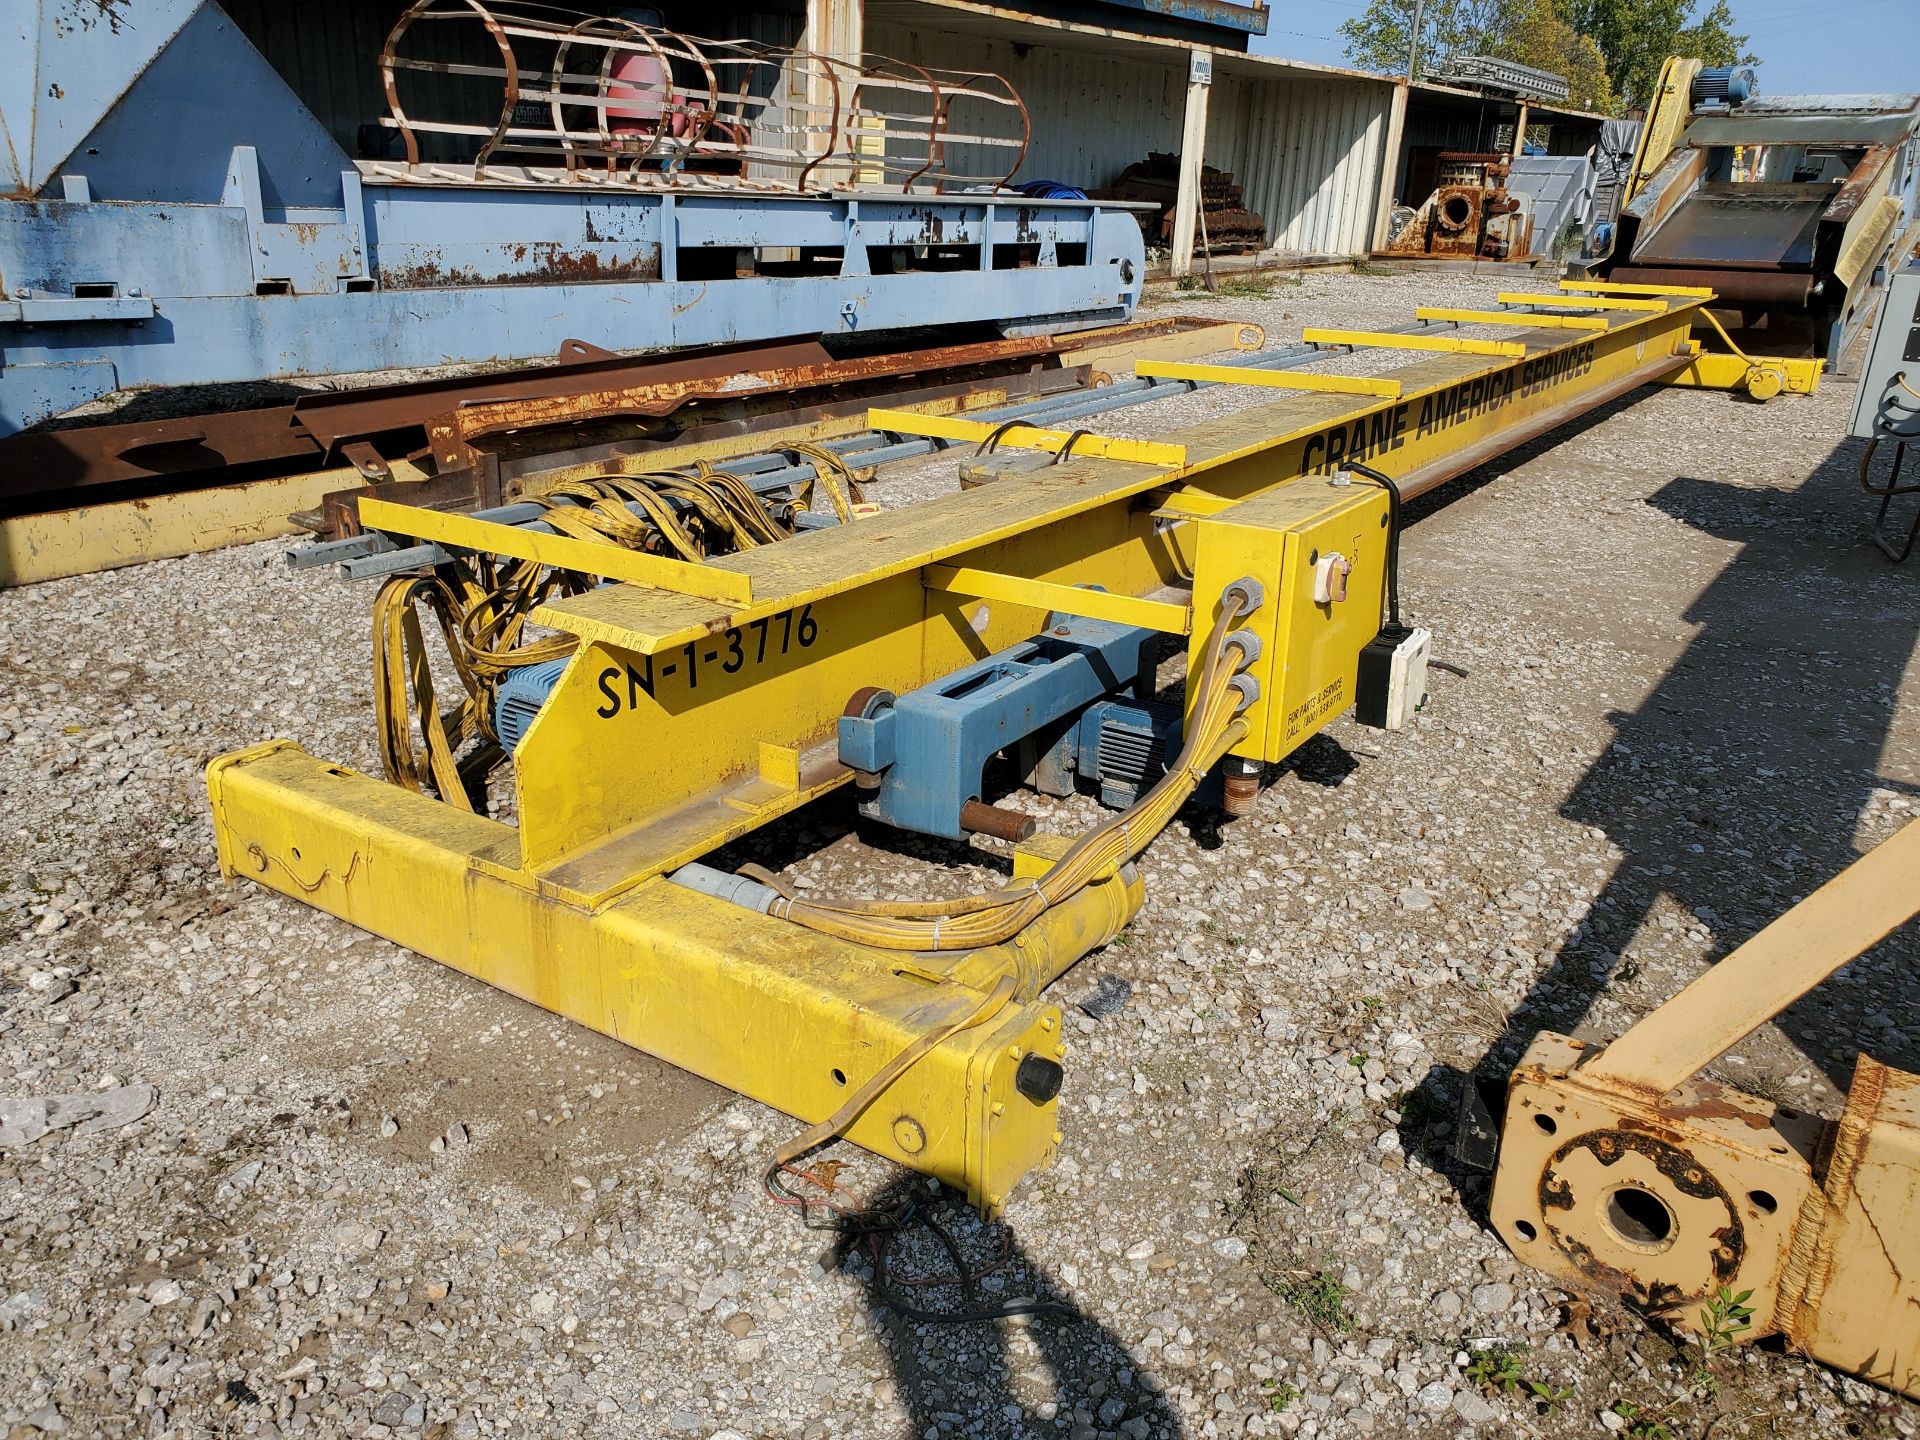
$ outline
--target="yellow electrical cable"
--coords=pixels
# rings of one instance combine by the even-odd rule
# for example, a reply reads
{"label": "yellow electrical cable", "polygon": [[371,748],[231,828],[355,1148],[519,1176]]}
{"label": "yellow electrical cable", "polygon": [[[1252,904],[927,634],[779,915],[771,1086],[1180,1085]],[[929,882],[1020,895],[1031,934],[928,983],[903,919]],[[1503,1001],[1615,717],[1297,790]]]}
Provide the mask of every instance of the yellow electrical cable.
{"label": "yellow electrical cable", "polygon": [[1197,690],[1199,698],[1186,742],[1165,775],[1135,806],[1086,832],[1037,880],[987,894],[940,902],[837,901],[812,897],[802,900],[784,888],[768,912],[820,932],[878,948],[924,951],[969,950],[1003,942],[1059,903],[1132,860],[1170,821],[1212,767],[1247,734],[1247,722],[1237,717],[1241,694],[1231,683],[1237,665],[1225,663],[1227,652],[1244,653],[1228,639],[1240,611],[1229,604],[1209,637]]}
{"label": "yellow electrical cable", "polygon": [[[430,788],[449,803],[471,810],[463,772],[494,761],[493,701],[500,682],[516,668],[569,657],[578,644],[576,637],[562,633],[527,635],[532,615],[543,603],[587,590],[595,580],[533,562],[475,554],[454,557],[431,574],[398,575],[384,584],[373,605],[373,669],[378,747],[384,771],[390,782],[422,794]],[[601,476],[559,484],[537,500],[554,530],[575,538],[649,552],[668,551],[690,561],[783,539],[790,533],[742,480],[703,462],[695,471],[639,476]],[[444,715],[439,708],[420,612],[423,606],[438,624],[463,699]]]}
{"label": "yellow electrical cable", "polygon": [[[373,612],[375,706],[380,723],[377,738],[384,771],[392,782],[421,793],[429,780],[442,798],[467,810],[472,809],[456,762],[457,752],[479,733],[477,686],[456,640],[454,613],[459,603],[447,583],[433,576],[399,576],[385,583],[376,599]],[[466,700],[453,712],[452,730],[438,706],[417,608],[424,603],[438,618],[452,666],[467,690]],[[423,748],[416,750],[413,741],[412,706],[418,707]]]}
{"label": "yellow electrical cable", "polygon": [[928,1031],[902,1049],[856,1090],[854,1094],[828,1118],[794,1136],[776,1150],[771,1163],[774,1170],[784,1166],[839,1137],[894,1082],[935,1047],[956,1034],[981,1025],[999,1013],[1016,992],[1014,977],[1003,976],[977,1006],[942,1028]]}
{"label": "yellow electrical cable", "polygon": [[[816,481],[827,493],[831,505],[840,523],[851,523],[855,518],[854,505],[864,503],[864,492],[856,472],[841,456],[821,446],[804,441],[784,447],[790,452],[813,461],[816,472]],[[811,509],[815,481],[809,481],[801,492],[802,509]]]}
{"label": "yellow electrical cable", "polygon": [[1705,319],[1720,336],[1734,356],[1751,367],[1759,363],[1745,352],[1734,342],[1726,329],[1708,309],[1703,306],[1696,311],[1697,316]]}

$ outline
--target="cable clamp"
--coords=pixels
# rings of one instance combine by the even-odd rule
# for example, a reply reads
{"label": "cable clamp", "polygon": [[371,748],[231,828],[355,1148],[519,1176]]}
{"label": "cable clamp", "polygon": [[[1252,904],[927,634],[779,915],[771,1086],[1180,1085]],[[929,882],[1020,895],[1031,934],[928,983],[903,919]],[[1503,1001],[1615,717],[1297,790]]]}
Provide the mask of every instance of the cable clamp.
{"label": "cable clamp", "polygon": [[1249,615],[1258,610],[1264,599],[1264,588],[1257,578],[1247,575],[1229,584],[1223,592],[1223,600],[1229,602],[1237,601],[1235,608],[1236,616]]}

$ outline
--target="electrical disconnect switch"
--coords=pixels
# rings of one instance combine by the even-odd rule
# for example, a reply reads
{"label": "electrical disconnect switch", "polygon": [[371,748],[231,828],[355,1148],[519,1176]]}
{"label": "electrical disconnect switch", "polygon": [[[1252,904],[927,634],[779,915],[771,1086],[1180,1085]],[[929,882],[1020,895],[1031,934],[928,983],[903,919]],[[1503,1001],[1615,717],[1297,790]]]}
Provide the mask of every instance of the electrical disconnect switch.
{"label": "electrical disconnect switch", "polygon": [[1388,626],[1360,654],[1356,687],[1355,718],[1361,723],[1387,730],[1403,729],[1426,697],[1431,633],[1422,627]]}
{"label": "electrical disconnect switch", "polygon": [[1315,561],[1313,598],[1315,603],[1323,605],[1344,601],[1347,593],[1347,578],[1351,572],[1351,562],[1339,552],[1328,552]]}

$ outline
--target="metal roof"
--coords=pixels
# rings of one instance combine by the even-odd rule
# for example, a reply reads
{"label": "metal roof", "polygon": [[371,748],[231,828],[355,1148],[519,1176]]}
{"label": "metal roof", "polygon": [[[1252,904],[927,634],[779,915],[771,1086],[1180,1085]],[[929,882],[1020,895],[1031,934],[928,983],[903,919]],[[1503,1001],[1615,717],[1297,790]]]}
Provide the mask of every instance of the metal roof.
{"label": "metal roof", "polygon": [[[1696,114],[1683,134],[1682,143],[1694,148],[1768,144],[1803,145],[1892,145],[1900,143],[1920,122],[1920,97],[1883,96],[1779,97],[1766,109],[1752,102],[1733,109]],[[1870,102],[1893,101],[1892,105],[1867,104],[1827,109],[1785,108],[1781,102],[1815,99]]]}
{"label": "metal roof", "polygon": [[1841,115],[1874,114],[1908,114],[1920,109],[1920,95],[1893,93],[1864,93],[1860,94],[1820,94],[1760,96],[1736,108],[1738,114],[1818,114]]}
{"label": "metal roof", "polygon": [[1395,76],[1188,43],[1124,30],[1067,21],[974,0],[867,0],[866,16],[904,26],[1129,57],[1141,61],[1175,66],[1185,71],[1188,52],[1197,49],[1212,51],[1216,73],[1233,73],[1255,77],[1288,74],[1388,86],[1401,83]]}

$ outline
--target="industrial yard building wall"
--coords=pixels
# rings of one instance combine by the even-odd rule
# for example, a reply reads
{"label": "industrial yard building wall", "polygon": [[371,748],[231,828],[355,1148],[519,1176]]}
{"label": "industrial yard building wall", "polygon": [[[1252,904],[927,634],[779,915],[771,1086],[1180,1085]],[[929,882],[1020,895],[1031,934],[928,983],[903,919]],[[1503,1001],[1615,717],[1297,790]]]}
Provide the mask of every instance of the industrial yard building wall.
{"label": "industrial yard building wall", "polygon": [[[867,9],[867,49],[917,63],[1000,73],[1016,87],[1028,107],[1033,138],[1020,178],[1050,179],[1096,191],[1111,186],[1125,168],[1154,151],[1179,151],[1189,67],[1189,47],[1116,38],[1090,30],[1042,31],[996,15],[1004,33],[984,34],[974,16],[943,7],[913,6],[910,20],[898,4]],[[1216,53],[1205,150],[1205,163],[1232,173],[1268,226],[1267,243],[1293,256],[1341,256],[1366,252],[1371,243],[1386,151],[1394,84],[1379,79]]]}
{"label": "industrial yard building wall", "polygon": [[1339,76],[1320,77],[1251,67],[1217,75],[1209,115],[1207,162],[1232,171],[1246,191],[1248,206],[1268,219],[1268,244],[1287,255],[1306,257],[1363,254],[1371,245],[1389,125],[1393,85]]}
{"label": "industrial yard building wall", "polygon": [[1165,58],[1145,62],[1123,55],[934,30],[875,18],[870,11],[866,35],[868,50],[922,65],[997,73],[1013,84],[1028,109],[1033,141],[1019,175],[1020,180],[1050,179],[1091,191],[1111,186],[1125,168],[1153,151],[1178,151],[1186,85],[1185,50],[1168,47]]}

